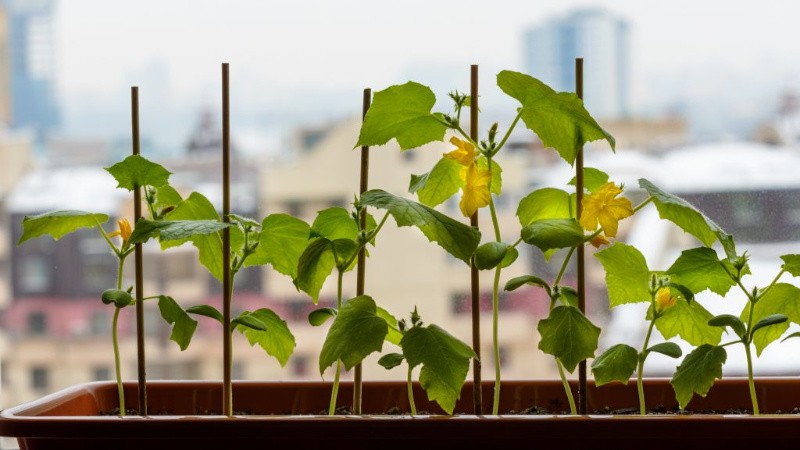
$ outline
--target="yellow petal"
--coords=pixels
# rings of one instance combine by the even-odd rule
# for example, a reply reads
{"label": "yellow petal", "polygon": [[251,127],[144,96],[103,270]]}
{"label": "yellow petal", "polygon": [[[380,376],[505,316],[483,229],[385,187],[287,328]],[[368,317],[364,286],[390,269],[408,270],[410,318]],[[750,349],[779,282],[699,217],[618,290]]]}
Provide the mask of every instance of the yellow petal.
{"label": "yellow petal", "polygon": [[658,291],[656,295],[656,308],[660,313],[676,304],[677,298],[671,295],[671,290],[667,287],[661,287]]}
{"label": "yellow petal", "polygon": [[462,214],[466,217],[471,217],[479,208],[487,206],[489,204],[491,197],[488,186],[490,179],[489,170],[480,168],[475,163],[461,170],[461,175],[465,183],[462,189],[462,197],[459,204]]}
{"label": "yellow petal", "polygon": [[461,140],[456,137],[451,137],[450,142],[458,148],[448,153],[444,154],[444,157],[455,161],[464,166],[468,166],[474,163],[476,151],[474,147],[471,143]]}

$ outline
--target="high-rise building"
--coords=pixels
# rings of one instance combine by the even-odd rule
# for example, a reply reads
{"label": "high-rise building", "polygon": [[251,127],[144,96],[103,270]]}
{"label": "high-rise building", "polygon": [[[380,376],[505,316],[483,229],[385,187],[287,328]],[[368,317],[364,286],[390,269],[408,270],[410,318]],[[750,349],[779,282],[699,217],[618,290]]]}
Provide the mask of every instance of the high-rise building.
{"label": "high-rise building", "polygon": [[528,73],[543,81],[558,91],[575,91],[575,58],[584,57],[584,97],[587,108],[595,117],[608,119],[627,117],[630,113],[630,60],[629,25],[627,21],[604,10],[592,8],[576,10],[565,16],[551,20],[531,28],[524,35],[525,66]]}
{"label": "high-rise building", "polygon": [[3,0],[2,4],[7,22],[7,43],[10,72],[11,104],[10,125],[15,128],[32,129],[40,139],[58,126],[60,117],[56,94],[55,54],[53,20],[54,12],[54,0]]}

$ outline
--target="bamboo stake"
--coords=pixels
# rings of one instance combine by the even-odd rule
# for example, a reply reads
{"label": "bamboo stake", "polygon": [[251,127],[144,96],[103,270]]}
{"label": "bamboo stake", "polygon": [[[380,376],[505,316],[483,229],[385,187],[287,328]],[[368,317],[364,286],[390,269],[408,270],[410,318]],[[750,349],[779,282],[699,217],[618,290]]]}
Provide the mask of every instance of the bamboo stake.
{"label": "bamboo stake", "polygon": [[[135,266],[135,298],[137,345],[138,389],[139,412],[143,416],[147,416],[146,367],[144,333],[143,277],[143,260],[142,243],[137,243],[134,248]],[[132,148],[132,155],[140,155],[139,104],[138,87],[134,86],[131,89]],[[141,187],[137,185],[134,190],[134,224],[142,217],[141,201]]]}
{"label": "bamboo stake", "polygon": [[[353,403],[353,413],[359,415],[362,413],[362,364],[358,363],[355,367],[354,372]],[[369,162],[369,146],[361,146],[360,174],[360,181],[359,194],[363,194],[368,188]],[[365,289],[366,247],[362,247],[359,252],[357,264],[357,281],[356,296],[364,295]],[[366,115],[371,103],[371,88],[366,88],[363,92],[362,115],[362,122]],[[362,231],[366,230],[367,216],[366,207],[360,211],[359,223],[360,229]]]}
{"label": "bamboo stake", "polygon": [[[585,315],[586,307],[585,272],[585,245],[580,245],[577,249],[577,287],[579,308]],[[583,146],[578,151],[576,157],[576,189],[577,217],[579,221],[582,213],[582,203],[584,187],[584,173]],[[587,401],[586,397],[587,381],[587,367],[586,360],[579,362],[578,413],[582,415],[587,414]],[[575,62],[576,82],[576,93],[579,98],[583,100],[583,58],[576,58]]]}
{"label": "bamboo stake", "polygon": [[[223,415],[233,416],[232,383],[232,346],[231,323],[231,299],[232,295],[230,257],[230,228],[225,228],[222,232],[223,295],[223,343],[224,347],[223,354],[224,365],[223,372]],[[230,223],[230,131],[229,124],[230,120],[229,113],[229,63],[222,63],[222,151],[223,215],[222,220],[226,223]]]}
{"label": "bamboo stake", "polygon": [[[473,389],[474,413],[479,416],[483,411],[482,404],[482,396],[480,350],[481,345],[480,338],[480,296],[479,273],[473,258],[471,261],[471,285],[472,307],[472,339],[473,349],[478,358],[473,359]],[[472,64],[470,74],[470,136],[474,141],[478,141],[478,65]],[[479,227],[477,210],[470,218],[470,225],[474,227]]]}

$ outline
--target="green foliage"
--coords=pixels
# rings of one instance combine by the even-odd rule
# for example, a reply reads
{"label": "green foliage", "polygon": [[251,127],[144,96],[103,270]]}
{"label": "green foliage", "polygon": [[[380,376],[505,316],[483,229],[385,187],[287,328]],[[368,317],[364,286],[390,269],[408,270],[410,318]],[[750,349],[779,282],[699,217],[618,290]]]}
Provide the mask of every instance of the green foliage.
{"label": "green foliage", "polygon": [[123,188],[131,191],[138,187],[149,186],[158,187],[167,185],[169,180],[170,172],[160,165],[152,162],[139,155],[132,155],[127,157],[122,161],[106,169],[116,180],[119,188]]}
{"label": "green foliage", "polygon": [[672,358],[678,358],[683,355],[680,346],[672,342],[662,342],[652,346],[646,350],[647,353],[654,352],[662,354]]}
{"label": "green foliage", "polygon": [[261,308],[251,312],[245,311],[238,317],[252,317],[265,325],[265,329],[261,330],[239,324],[235,328],[246,337],[251,346],[258,344],[266,353],[276,358],[281,366],[285,366],[295,347],[295,339],[288,327],[286,322],[270,309],[265,308]]}
{"label": "green foliage", "polygon": [[169,241],[190,239],[195,236],[207,235],[218,232],[227,227],[231,227],[231,224],[213,220],[162,220],[152,221],[141,217],[137,222],[129,240],[130,244],[143,243],[151,238],[158,237],[161,242]]}
{"label": "green foliage", "polygon": [[385,339],[386,341],[396,345],[400,345],[403,335],[398,328],[398,321],[394,316],[384,309],[380,307],[377,307],[377,315],[385,320],[388,326],[388,331]]}
{"label": "green foliage", "polygon": [[346,302],[336,316],[329,330],[321,351],[319,361],[320,374],[340,359],[345,367],[348,371],[372,352],[381,351],[384,340],[388,332],[388,325],[385,319],[379,316],[375,302],[371,297],[364,295],[353,298]]}
{"label": "green foliage", "polygon": [[707,246],[684,251],[670,268],[666,272],[675,281],[684,285],[694,293],[698,293],[708,289],[723,297],[736,283],[726,270],[723,262],[719,260],[715,251]]}
{"label": "green foliage", "polygon": [[172,297],[161,295],[158,300],[158,305],[161,316],[168,324],[173,325],[170,337],[172,341],[176,342],[182,351],[187,348],[192,338],[197,326],[198,322],[190,317],[177,303]]}
{"label": "green foliage", "polygon": [[[497,195],[501,195],[502,189],[502,168],[493,159],[491,169],[491,184],[490,193]],[[477,159],[477,166],[483,169],[488,170],[488,159],[484,156],[479,156]]]}
{"label": "green foliage", "polygon": [[716,327],[730,327],[740,339],[747,339],[746,333],[747,335],[746,325],[736,316],[728,314],[716,315],[708,321],[708,325]]}
{"label": "green foliage", "polygon": [[681,409],[685,408],[695,393],[703,397],[707,394],[716,379],[722,377],[722,366],[728,357],[725,348],[707,344],[703,344],[687,355],[677,369],[670,382],[675,390],[676,398]]}
{"label": "green foliage", "polygon": [[231,320],[231,327],[241,327],[241,329],[250,329],[260,331],[266,331],[267,327],[265,323],[253,316],[248,314],[243,314]]}
{"label": "green foliage", "polygon": [[320,308],[309,313],[308,318],[309,323],[313,326],[320,326],[327,322],[330,319],[336,316],[337,312],[334,308]]}
{"label": "green foliage", "polygon": [[[188,241],[192,243],[198,250],[200,263],[218,280],[222,280],[223,267],[222,262],[222,240],[219,232],[205,235],[195,235],[187,238],[160,242],[162,249],[178,246]],[[168,221],[183,220],[205,220],[220,221],[220,218],[213,205],[208,199],[199,193],[194,192],[179,204],[163,218]]]}
{"label": "green foliage", "polygon": [[637,350],[625,344],[618,344],[609,348],[592,362],[591,369],[595,379],[595,385],[600,386],[615,381],[627,384],[637,366],[639,356]]}
{"label": "green foliage", "polygon": [[298,276],[298,264],[301,256],[309,243],[310,229],[309,225],[301,220],[285,214],[271,214],[262,221],[258,247],[250,258],[246,259],[245,266],[271,264],[275,270],[294,279]]}
{"label": "green foliage", "polygon": [[463,167],[458,162],[448,158],[441,158],[430,172],[420,175],[412,175],[409,190],[410,193],[416,193],[421,203],[430,207],[434,207],[442,203],[457,193],[463,185],[463,181],[460,176],[460,172]]}
{"label": "green foliage", "polygon": [[795,277],[800,276],[800,255],[792,254],[787,254],[780,257],[785,263],[780,268]]}
{"label": "green foliage", "polygon": [[573,217],[574,207],[574,202],[571,198],[570,194],[565,191],[554,188],[543,188],[532,192],[522,199],[519,204],[516,213],[522,226],[524,227],[536,221],[546,219],[568,219]]}
{"label": "green foliage", "polygon": [[[594,192],[609,181],[609,175],[606,173],[598,169],[589,167],[584,167],[584,188],[590,192]],[[575,176],[568,183],[569,185],[576,186],[577,184],[577,180]]]}
{"label": "green foliage", "polygon": [[357,238],[359,230],[358,224],[348,211],[341,207],[331,207],[318,212],[318,213],[311,227],[311,237],[322,237],[332,241],[343,239],[355,241]]}
{"label": "green foliage", "polygon": [[28,240],[34,238],[44,235],[50,235],[54,240],[58,240],[65,235],[82,228],[91,228],[107,222],[109,218],[106,214],[92,213],[83,211],[71,210],[57,211],[33,216],[25,216],[22,222],[23,232],[17,245],[19,245]]}
{"label": "green foliage", "polygon": [[295,286],[300,290],[307,293],[311,297],[315,304],[318,302],[320,291],[324,282],[336,266],[331,241],[323,238],[319,238],[311,241],[303,252],[298,261],[297,276],[294,280]]}
{"label": "green foliage", "polygon": [[161,209],[175,206],[183,200],[182,196],[172,187],[168,185],[164,185],[153,188],[155,189],[155,200],[154,207]]}
{"label": "green foliage", "polygon": [[538,325],[538,330],[541,336],[539,347],[542,351],[559,359],[571,374],[580,361],[594,356],[594,352],[597,348],[600,328],[591,323],[579,309],[569,306],[558,306],[552,310],[548,318],[541,320]]}
{"label": "green foliage", "polygon": [[222,323],[224,319],[222,314],[217,309],[212,306],[208,305],[196,305],[186,309],[187,313],[198,315],[210,318]]}
{"label": "green foliage", "polygon": [[531,285],[538,286],[544,288],[549,296],[551,296],[551,289],[548,283],[544,280],[542,278],[531,275],[524,275],[517,277],[513,278],[506,283],[504,290],[507,291],[513,291],[524,285]]}
{"label": "green foliage", "polygon": [[416,326],[407,331],[403,337],[401,343],[404,355],[409,364],[413,368],[421,364],[420,384],[427,393],[429,400],[437,402],[444,411],[451,414],[460,395],[469,367],[470,360],[476,356],[470,347],[436,325],[430,325],[425,327]]}
{"label": "green foliage", "polygon": [[575,219],[542,219],[534,222],[522,228],[521,235],[524,242],[537,247],[544,252],[548,250],[573,247],[582,244],[585,239],[582,228]]}
{"label": "green foliage", "polygon": [[635,247],[618,242],[595,254],[605,269],[610,306],[612,308],[622,304],[630,303],[647,302],[651,298],[649,287],[650,273],[643,255]]}
{"label": "green foliage", "polygon": [[[777,283],[767,290],[754,306],[752,319],[754,324],[776,314],[785,315],[790,322],[800,323],[800,289],[791,284],[783,283]],[[775,324],[763,329],[757,333],[752,334],[752,341],[759,356],[768,345],[779,338],[790,327],[787,322]],[[748,303],[740,317],[743,321],[748,319],[750,304]]]}
{"label": "green foliage", "polygon": [[656,327],[666,340],[678,335],[692,345],[697,346],[704,344],[708,344],[715,345],[719,343],[722,335],[722,329],[708,326],[710,320],[714,316],[698,303],[694,302],[689,303],[684,301],[677,301],[675,305],[666,310],[663,314],[656,322]]}
{"label": "green foliage", "polygon": [[399,226],[414,226],[420,229],[429,240],[437,243],[449,253],[468,264],[472,255],[480,242],[480,233],[477,229],[464,224],[426,206],[388,193],[382,190],[370,190],[361,195],[361,204],[381,209],[388,210]]}
{"label": "green foliage", "polygon": [[510,71],[502,71],[497,76],[497,84],[507,94],[522,103],[521,117],[526,126],[537,134],[545,146],[554,148],[567,163],[573,164],[577,153],[586,142],[602,139],[607,140],[613,149],[616,142],[611,135],[601,128],[585,109],[582,101],[573,93],[558,93],[540,81],[528,75]]}
{"label": "green foliage", "polygon": [[383,356],[378,360],[378,364],[385,368],[385,369],[389,370],[402,364],[405,358],[402,354],[396,353],[390,353]]}
{"label": "green foliage", "polygon": [[118,308],[122,308],[131,305],[135,303],[133,297],[129,291],[117,289],[108,289],[103,292],[101,296],[101,300],[105,305],[114,304]]}
{"label": "green foliage", "polygon": [[510,245],[500,242],[493,241],[484,244],[478,247],[475,252],[475,266],[480,270],[486,270],[495,268],[502,263],[505,258],[508,251],[512,248]]}
{"label": "green foliage", "polygon": [[356,146],[369,146],[386,144],[391,139],[395,138],[403,151],[420,146],[430,142],[442,140],[447,127],[436,117],[431,112],[436,100],[434,95],[430,88],[414,82],[408,82],[402,85],[396,85],[375,93],[372,103],[365,117]]}

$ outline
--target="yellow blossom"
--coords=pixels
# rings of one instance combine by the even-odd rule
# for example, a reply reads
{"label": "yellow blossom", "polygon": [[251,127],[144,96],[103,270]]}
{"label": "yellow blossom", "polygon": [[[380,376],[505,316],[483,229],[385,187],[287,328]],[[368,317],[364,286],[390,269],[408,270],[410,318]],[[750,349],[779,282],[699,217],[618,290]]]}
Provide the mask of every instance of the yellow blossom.
{"label": "yellow blossom", "polygon": [[590,231],[594,231],[599,224],[602,228],[606,237],[616,237],[619,221],[633,214],[633,209],[632,204],[628,198],[614,198],[623,191],[612,182],[608,182],[602,186],[595,192],[583,198],[582,205],[582,212],[580,223],[584,228]]}
{"label": "yellow blossom", "polygon": [[119,229],[113,233],[109,234],[109,237],[121,236],[122,240],[122,246],[124,247],[127,243],[132,233],[132,229],[130,224],[128,220],[123,218],[118,220],[117,222]]}
{"label": "yellow blossom", "polygon": [[461,169],[460,175],[465,184],[462,188],[462,197],[459,204],[462,214],[466,217],[470,217],[480,208],[489,204],[491,196],[489,190],[490,174],[489,169],[479,168],[475,163]]}
{"label": "yellow blossom", "polygon": [[669,287],[662,287],[657,291],[656,296],[656,309],[659,313],[664,311],[668,309],[676,304],[677,298],[671,295],[671,291]]}
{"label": "yellow blossom", "polygon": [[456,137],[451,137],[450,142],[458,148],[448,153],[444,154],[444,157],[455,161],[464,166],[468,166],[474,163],[476,155],[475,147],[471,143],[461,140]]}
{"label": "yellow blossom", "polygon": [[596,248],[598,248],[604,245],[606,245],[610,244],[610,241],[604,235],[600,234],[590,239],[590,244]]}

